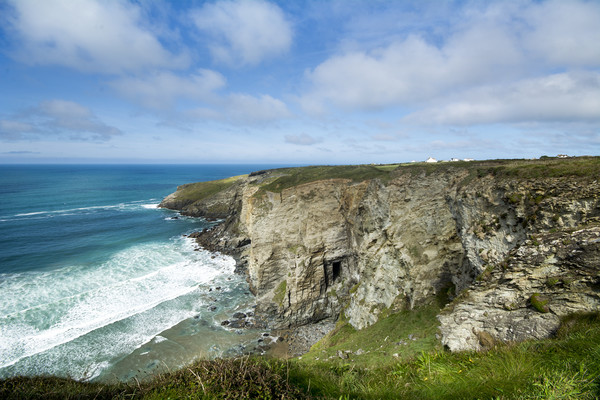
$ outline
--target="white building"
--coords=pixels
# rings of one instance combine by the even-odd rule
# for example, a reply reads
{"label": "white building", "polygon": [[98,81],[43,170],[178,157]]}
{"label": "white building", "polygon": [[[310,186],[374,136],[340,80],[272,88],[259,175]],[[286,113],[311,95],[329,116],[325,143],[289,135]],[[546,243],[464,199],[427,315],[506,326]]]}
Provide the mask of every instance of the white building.
{"label": "white building", "polygon": [[430,157],[424,162],[429,163],[435,163],[439,162],[434,158]]}

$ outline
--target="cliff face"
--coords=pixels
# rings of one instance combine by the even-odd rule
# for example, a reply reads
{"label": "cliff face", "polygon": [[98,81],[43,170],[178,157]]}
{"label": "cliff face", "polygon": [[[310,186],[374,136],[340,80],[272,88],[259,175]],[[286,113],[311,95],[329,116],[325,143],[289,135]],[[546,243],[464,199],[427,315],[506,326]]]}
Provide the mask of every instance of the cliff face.
{"label": "cliff face", "polygon": [[558,329],[561,317],[574,313],[600,310],[600,226],[566,231],[556,233],[541,233],[526,241],[509,253],[502,264],[492,266],[439,315],[444,344],[452,350],[480,349],[491,346],[498,341],[521,341],[526,339],[549,337]]}
{"label": "cliff face", "polygon": [[[238,259],[240,268],[246,271],[251,288],[257,299],[257,314],[277,328],[296,326],[339,316],[342,311],[353,326],[362,328],[376,322],[381,314],[421,305],[436,295],[463,293],[440,316],[444,341],[452,349],[480,348],[482,331],[496,340],[522,339],[526,335],[499,334],[514,325],[521,333],[522,319],[542,321],[531,337],[547,335],[553,327],[542,323],[561,314],[555,310],[598,310],[597,289],[588,277],[582,278],[586,283],[560,286],[566,300],[585,288],[580,307],[572,307],[557,303],[552,305],[550,314],[536,311],[527,299],[534,293],[546,293],[538,267],[538,256],[518,262],[511,254],[527,247],[532,234],[560,233],[568,236],[567,230],[596,221],[600,215],[600,185],[596,180],[567,177],[531,179],[472,172],[469,168],[447,168],[431,172],[398,168],[386,174],[367,179],[318,179],[285,186],[280,190],[269,190],[288,171],[272,171],[238,179],[235,184],[195,205],[192,215],[208,215],[201,204],[210,204],[213,209],[227,210],[227,221],[212,230],[199,235],[199,242],[210,249],[234,254]],[[489,295],[490,288],[506,283],[508,270],[516,276],[524,273],[530,283],[515,290],[521,294],[510,302],[516,306],[505,307],[506,290]],[[162,203],[164,207],[179,209],[177,192]],[[499,322],[489,323],[489,298],[495,298],[494,314]],[[594,256],[586,259],[586,276],[594,273]],[[596,254],[592,244],[583,247]],[[573,275],[561,270],[556,276]],[[482,275],[490,286],[482,285]],[[581,266],[575,262],[571,269]]]}

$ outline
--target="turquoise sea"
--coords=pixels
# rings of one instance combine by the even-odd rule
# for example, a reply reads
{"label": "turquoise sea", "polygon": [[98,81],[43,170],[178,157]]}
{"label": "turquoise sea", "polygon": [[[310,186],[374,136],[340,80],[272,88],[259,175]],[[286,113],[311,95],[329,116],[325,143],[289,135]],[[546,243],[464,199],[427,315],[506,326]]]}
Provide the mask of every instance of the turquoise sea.
{"label": "turquoise sea", "polygon": [[0,165],[0,377],[51,374],[83,380],[122,380],[144,376],[183,365],[199,357],[213,357],[239,351],[256,339],[257,332],[228,330],[219,324],[234,312],[251,310],[252,302],[244,277],[233,274],[234,262],[231,258],[196,250],[194,243],[183,235],[208,227],[210,223],[202,219],[179,216],[176,212],[157,208],[159,201],[183,183],[218,179],[273,167],[263,165]]}

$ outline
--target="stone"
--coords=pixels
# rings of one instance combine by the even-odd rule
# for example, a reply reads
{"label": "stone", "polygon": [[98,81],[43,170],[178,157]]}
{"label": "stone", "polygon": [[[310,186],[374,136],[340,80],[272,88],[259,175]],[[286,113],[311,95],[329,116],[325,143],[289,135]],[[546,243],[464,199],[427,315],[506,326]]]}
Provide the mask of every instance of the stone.
{"label": "stone", "polygon": [[489,281],[480,281],[456,300],[445,308],[439,316],[443,344],[454,351],[467,350],[479,350],[491,347],[497,342],[509,342],[552,337],[560,325],[560,317],[575,313],[600,311],[600,291],[598,287],[600,269],[600,226],[572,231],[568,230],[551,233],[543,233],[536,236],[536,241],[527,241],[509,253],[506,267],[494,269],[491,273]]}
{"label": "stone", "polygon": [[[238,178],[233,185],[209,198],[194,201],[178,195],[186,185],[163,201],[160,206],[181,210],[182,215],[221,218],[223,222],[194,236],[197,243],[207,250],[232,255],[236,260],[236,272],[245,274],[256,300],[255,317],[274,329],[296,328],[322,321],[336,321],[342,310],[353,327],[360,329],[375,323],[384,313],[416,308],[430,301],[435,295],[451,291],[457,295],[454,301],[440,316],[442,341],[452,350],[483,348],[475,332],[486,332],[499,342],[551,336],[562,316],[572,312],[598,309],[598,294],[593,290],[598,254],[591,250],[580,254],[568,243],[569,235],[600,216],[600,181],[574,177],[532,179],[488,174],[474,176],[465,168],[448,168],[431,174],[407,172],[398,167],[387,181],[369,179],[357,182],[347,179],[328,179],[305,183],[275,192],[259,189],[259,183],[276,179],[282,172],[275,170],[258,175]],[[528,300],[536,292],[549,298],[547,314],[536,311]],[[546,235],[556,229],[560,242],[550,243]],[[581,276],[573,272],[583,265],[588,266]],[[546,281],[550,276],[560,280],[549,286]]]}

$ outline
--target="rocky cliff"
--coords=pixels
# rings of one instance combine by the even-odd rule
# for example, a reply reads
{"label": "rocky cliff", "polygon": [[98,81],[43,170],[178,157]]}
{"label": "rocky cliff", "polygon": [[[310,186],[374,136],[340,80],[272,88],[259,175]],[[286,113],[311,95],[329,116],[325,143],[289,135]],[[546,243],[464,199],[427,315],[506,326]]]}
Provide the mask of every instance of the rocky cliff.
{"label": "rocky cliff", "polygon": [[[179,210],[188,215],[223,218],[224,222],[209,231],[197,235],[200,244],[209,249],[235,255],[240,271],[245,271],[257,302],[256,314],[274,328],[292,327],[338,317],[342,311],[353,327],[364,328],[389,312],[416,307],[431,300],[433,296],[457,296],[440,316],[443,341],[452,349],[481,348],[483,343],[547,336],[555,329],[557,318],[572,311],[597,310],[600,303],[596,279],[598,264],[597,227],[600,215],[600,162],[597,157],[566,160],[481,162],[477,163],[447,163],[434,166],[420,165],[357,166],[353,167],[312,167],[264,171],[224,181],[186,185],[164,200],[160,206]],[[560,246],[561,241],[570,239],[580,247]],[[549,312],[536,308],[540,301]],[[544,242],[542,247],[531,244]]]}

